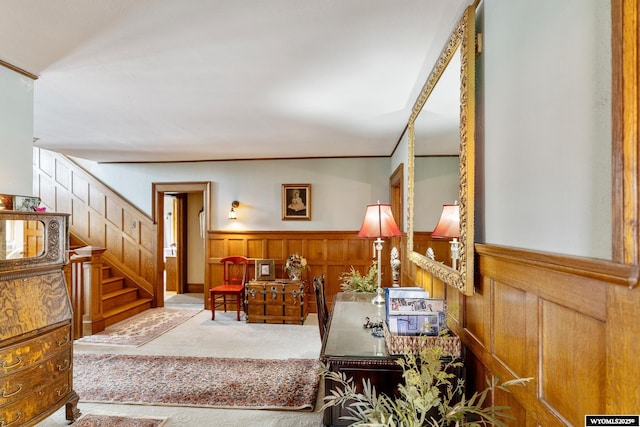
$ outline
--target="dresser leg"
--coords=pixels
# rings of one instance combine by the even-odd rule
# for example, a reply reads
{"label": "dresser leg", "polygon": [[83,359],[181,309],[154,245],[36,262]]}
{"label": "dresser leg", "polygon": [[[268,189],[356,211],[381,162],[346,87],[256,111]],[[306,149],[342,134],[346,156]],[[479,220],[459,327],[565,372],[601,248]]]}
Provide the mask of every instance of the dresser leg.
{"label": "dresser leg", "polygon": [[77,406],[78,405],[79,397],[75,391],[72,391],[70,400],[66,403],[65,410],[66,419],[70,421],[74,422],[80,417],[81,413]]}

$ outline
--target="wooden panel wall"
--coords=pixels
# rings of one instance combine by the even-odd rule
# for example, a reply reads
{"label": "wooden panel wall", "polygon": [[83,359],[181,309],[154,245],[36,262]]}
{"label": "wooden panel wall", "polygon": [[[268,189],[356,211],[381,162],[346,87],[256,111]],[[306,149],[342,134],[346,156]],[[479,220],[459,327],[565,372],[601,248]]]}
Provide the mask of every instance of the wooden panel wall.
{"label": "wooden panel wall", "polygon": [[[324,273],[327,298],[329,305],[335,294],[341,290],[339,278],[342,272],[349,271],[352,266],[364,274],[368,269],[373,259],[373,240],[358,238],[357,231],[284,231],[210,232],[208,236],[208,252],[209,256],[207,266],[211,287],[219,284],[223,273],[222,266],[219,262],[221,258],[231,255],[243,255],[253,260],[260,259],[274,259],[276,278],[286,278],[286,273],[283,269],[286,258],[293,253],[299,253],[307,259],[310,267],[302,276],[311,284],[314,276]],[[386,241],[382,253],[382,286],[391,286],[392,278],[389,264],[391,247]],[[311,311],[315,311],[315,299],[310,295],[308,300],[313,302],[310,307]],[[252,267],[249,275],[254,278],[254,272]]]}
{"label": "wooden panel wall", "polygon": [[82,239],[84,244],[108,249],[104,256],[109,261],[118,265],[121,273],[136,283],[150,296],[154,295],[157,266],[155,262],[156,242],[156,227],[152,220],[121,196],[103,184],[67,158],[46,150],[34,150],[34,185],[36,192],[49,211],[71,214],[70,232]]}
{"label": "wooden panel wall", "polygon": [[637,391],[637,383],[640,376],[640,342],[637,338],[640,287],[629,287],[638,281],[638,268],[601,261],[538,253],[486,245],[476,245],[478,273],[475,296],[466,297],[450,288],[447,295],[454,319],[453,326],[467,347],[467,385],[473,389],[485,388],[485,375],[496,374],[505,380],[517,377],[532,377],[533,381],[526,386],[513,388],[510,394],[502,393],[495,396],[495,403],[509,405],[516,420],[508,424],[514,426],[583,426],[585,414],[637,414],[640,407],[640,395]]}

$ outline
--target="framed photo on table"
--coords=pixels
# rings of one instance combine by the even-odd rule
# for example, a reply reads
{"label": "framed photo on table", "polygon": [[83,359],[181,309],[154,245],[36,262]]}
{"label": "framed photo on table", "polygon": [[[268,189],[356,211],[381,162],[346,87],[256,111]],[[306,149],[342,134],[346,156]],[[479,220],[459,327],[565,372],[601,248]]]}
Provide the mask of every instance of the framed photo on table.
{"label": "framed photo on table", "polygon": [[311,184],[282,184],[282,220],[311,220]]}
{"label": "framed photo on table", "polygon": [[275,280],[275,272],[274,267],[275,263],[274,259],[260,259],[255,261],[255,281],[270,281]]}
{"label": "framed photo on table", "polygon": [[13,200],[13,210],[20,211],[24,211],[31,212],[35,211],[39,204],[41,200],[37,197],[27,196],[14,195]]}

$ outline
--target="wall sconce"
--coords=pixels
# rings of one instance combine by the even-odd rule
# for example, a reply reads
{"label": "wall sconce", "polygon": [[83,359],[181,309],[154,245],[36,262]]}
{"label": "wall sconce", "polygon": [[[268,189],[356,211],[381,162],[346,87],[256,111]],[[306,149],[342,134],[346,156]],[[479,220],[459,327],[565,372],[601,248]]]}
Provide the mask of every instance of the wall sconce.
{"label": "wall sconce", "polygon": [[434,238],[452,238],[451,243],[451,248],[452,268],[457,271],[457,260],[459,257],[459,243],[458,239],[460,234],[460,228],[459,224],[460,220],[459,207],[457,200],[454,204],[447,204],[443,205],[443,210],[439,221],[431,236]]}
{"label": "wall sconce", "polygon": [[228,219],[231,220],[235,220],[237,219],[237,215],[235,209],[239,207],[239,202],[237,201],[233,201],[231,207],[231,209],[228,215]]}

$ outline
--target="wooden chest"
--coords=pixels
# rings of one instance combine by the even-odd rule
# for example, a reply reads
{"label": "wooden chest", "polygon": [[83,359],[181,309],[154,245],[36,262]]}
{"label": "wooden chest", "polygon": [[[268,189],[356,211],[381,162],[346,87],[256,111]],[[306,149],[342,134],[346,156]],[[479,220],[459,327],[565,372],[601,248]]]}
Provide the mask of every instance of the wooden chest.
{"label": "wooden chest", "polygon": [[308,314],[307,294],[308,288],[306,281],[256,281],[245,284],[245,297],[247,312],[247,321],[251,323],[303,324]]}

